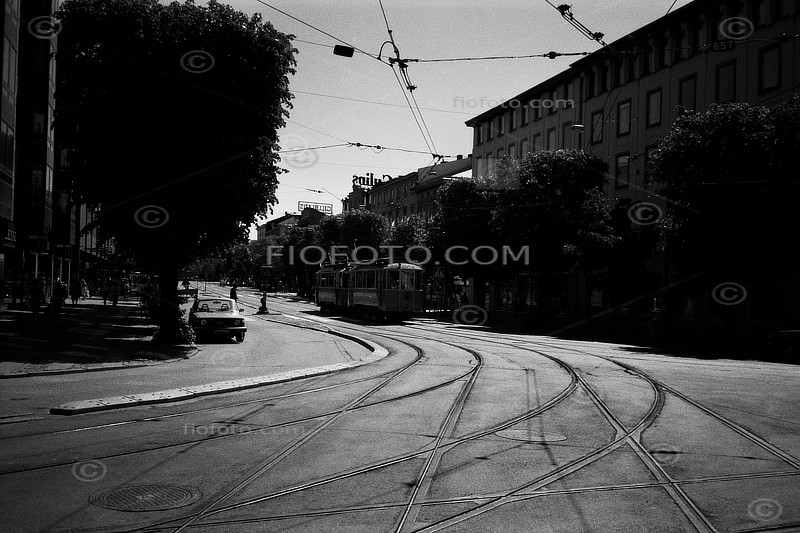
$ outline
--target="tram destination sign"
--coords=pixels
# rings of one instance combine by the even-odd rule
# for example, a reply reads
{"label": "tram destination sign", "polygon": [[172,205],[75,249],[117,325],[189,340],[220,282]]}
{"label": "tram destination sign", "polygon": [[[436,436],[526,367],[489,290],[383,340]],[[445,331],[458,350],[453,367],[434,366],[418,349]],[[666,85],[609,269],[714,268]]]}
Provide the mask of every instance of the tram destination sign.
{"label": "tram destination sign", "polygon": [[302,212],[303,209],[308,208],[312,208],[316,210],[329,215],[333,215],[333,204],[319,203],[298,201],[298,210]]}

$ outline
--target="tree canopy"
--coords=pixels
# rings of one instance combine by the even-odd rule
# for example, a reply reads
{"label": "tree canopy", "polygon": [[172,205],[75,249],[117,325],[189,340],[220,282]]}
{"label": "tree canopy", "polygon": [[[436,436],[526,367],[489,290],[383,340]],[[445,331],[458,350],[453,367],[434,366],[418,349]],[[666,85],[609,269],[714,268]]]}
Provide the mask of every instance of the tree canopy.
{"label": "tree canopy", "polygon": [[706,113],[683,112],[659,145],[653,159],[653,179],[669,202],[666,215],[661,223],[664,246],[675,266],[680,270],[706,272],[743,279],[755,279],[766,273],[773,275],[797,269],[798,263],[796,251],[800,246],[800,237],[797,232],[796,214],[800,209],[800,168],[795,159],[800,149],[800,100],[796,97],[787,103],[773,107],[753,106],[746,104],[713,105]]}
{"label": "tree canopy", "polygon": [[63,27],[58,44],[57,107],[54,124],[62,147],[69,149],[73,168],[75,202],[101,208],[95,223],[123,249],[130,249],[143,267],[158,267],[162,282],[162,298],[173,299],[169,291],[176,285],[178,269],[198,255],[245,238],[248,227],[259,216],[265,216],[276,201],[279,151],[277,132],[291,108],[288,76],[294,73],[295,58],[290,36],[280,33],[257,15],[249,17],[213,0],[203,7],[190,2],[164,5],[155,0],[67,0],[57,14]]}

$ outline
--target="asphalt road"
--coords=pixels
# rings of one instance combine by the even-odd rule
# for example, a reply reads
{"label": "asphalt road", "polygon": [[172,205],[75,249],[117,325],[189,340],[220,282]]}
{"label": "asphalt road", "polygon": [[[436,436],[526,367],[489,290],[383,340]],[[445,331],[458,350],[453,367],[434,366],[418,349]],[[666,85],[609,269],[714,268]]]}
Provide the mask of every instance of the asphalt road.
{"label": "asphalt road", "polygon": [[[379,325],[321,315],[309,304],[269,298],[269,309],[326,324],[385,346],[390,356],[374,363],[337,374],[174,404],[57,419],[36,420],[1,429],[4,527],[11,531],[320,531],[372,532],[394,531],[657,532],[800,531],[800,398],[799,367],[746,361],[678,359],[614,344],[570,341],[541,336],[501,335],[480,329],[415,319],[401,325]],[[240,290],[240,301],[257,306],[257,295]]]}

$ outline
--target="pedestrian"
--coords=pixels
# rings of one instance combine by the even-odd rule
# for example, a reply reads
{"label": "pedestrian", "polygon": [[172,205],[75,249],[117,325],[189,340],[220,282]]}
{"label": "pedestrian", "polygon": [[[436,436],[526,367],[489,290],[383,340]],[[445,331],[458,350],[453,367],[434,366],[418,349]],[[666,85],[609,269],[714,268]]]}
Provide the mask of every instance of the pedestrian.
{"label": "pedestrian", "polygon": [[234,300],[234,302],[238,302],[237,288],[237,284],[235,283],[234,283],[230,291],[230,298]]}
{"label": "pedestrian", "polygon": [[110,293],[113,308],[116,308],[120,294],[120,284],[119,280],[111,280]]}
{"label": "pedestrian", "polygon": [[43,298],[43,292],[41,283],[39,279],[35,278],[31,280],[29,292],[29,302],[34,318],[38,318]]}
{"label": "pedestrian", "polygon": [[108,297],[109,295],[109,285],[108,280],[104,278],[101,282],[100,289],[101,295],[103,299],[104,306],[106,306]]}
{"label": "pedestrian", "polygon": [[81,295],[81,289],[80,282],[77,278],[72,281],[70,288],[70,296],[72,305],[76,305],[78,300]]}
{"label": "pedestrian", "polygon": [[85,299],[90,298],[89,292],[88,285],[85,279],[80,279],[80,289],[81,299]]}
{"label": "pedestrian", "polygon": [[54,317],[58,317],[65,301],[68,296],[68,290],[66,284],[62,282],[60,278],[57,278],[54,285],[51,297],[51,304]]}
{"label": "pedestrian", "polygon": [[184,289],[187,290],[190,288],[190,282],[187,277],[186,277],[182,283]]}
{"label": "pedestrian", "polygon": [[460,302],[460,304],[461,306],[465,306],[469,304],[469,300],[465,290],[464,292],[461,293]]}

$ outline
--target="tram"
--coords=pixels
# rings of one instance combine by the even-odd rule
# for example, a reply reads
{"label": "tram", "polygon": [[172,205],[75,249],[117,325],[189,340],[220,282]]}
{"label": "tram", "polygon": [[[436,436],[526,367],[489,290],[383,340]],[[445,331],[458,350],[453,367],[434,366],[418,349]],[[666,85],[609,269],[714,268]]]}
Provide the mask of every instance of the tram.
{"label": "tram", "polygon": [[322,310],[331,310],[344,313],[362,313],[377,318],[403,319],[423,310],[424,302],[423,268],[416,264],[395,262],[390,263],[386,260],[379,260],[372,264],[326,264],[316,273],[316,302]]}

